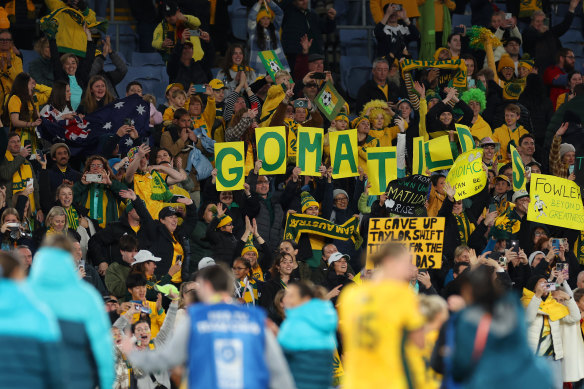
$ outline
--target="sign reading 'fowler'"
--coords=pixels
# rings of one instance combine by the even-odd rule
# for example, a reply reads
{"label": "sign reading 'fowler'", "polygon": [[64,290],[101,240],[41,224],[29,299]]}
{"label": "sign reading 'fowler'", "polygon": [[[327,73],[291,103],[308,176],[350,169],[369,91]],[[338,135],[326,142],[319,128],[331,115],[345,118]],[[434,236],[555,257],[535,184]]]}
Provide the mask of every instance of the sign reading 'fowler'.
{"label": "sign reading 'fowler'", "polygon": [[[445,221],[443,217],[414,217],[410,218],[371,218],[369,224],[367,247],[367,258],[369,259],[372,254],[376,253],[383,244],[390,242],[397,242],[402,243],[408,246],[412,255],[412,261],[418,268],[425,269],[434,269],[441,268],[442,258]],[[371,264],[368,259],[366,268],[371,268]]]}

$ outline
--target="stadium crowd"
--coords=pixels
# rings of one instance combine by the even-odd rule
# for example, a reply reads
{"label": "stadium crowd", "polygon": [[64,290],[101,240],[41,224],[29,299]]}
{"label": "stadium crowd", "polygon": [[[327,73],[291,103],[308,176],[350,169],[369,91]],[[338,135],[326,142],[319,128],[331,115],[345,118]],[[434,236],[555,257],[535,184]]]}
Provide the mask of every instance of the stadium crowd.
{"label": "stadium crowd", "polygon": [[[550,2],[537,0],[499,2],[438,0],[370,0],[368,12],[373,21],[371,76],[351,99],[334,66],[328,40],[338,35],[336,8],[307,0],[240,0],[247,9],[247,42],[232,37],[227,0],[129,0],[141,51],[159,53],[169,79],[163,102],[130,74],[125,60],[106,32],[105,0],[0,0],[0,150],[0,354],[0,388],[377,388],[584,388],[584,231],[573,224],[545,223],[552,217],[549,200],[534,196],[536,178],[560,183],[555,198],[565,197],[568,217],[584,221],[580,188],[584,184],[583,147],[584,93],[583,70],[573,50],[562,46],[562,37],[582,14],[581,0],[570,0],[560,21],[550,20]],[[369,252],[375,218],[440,220],[437,267],[418,261],[413,248],[426,242],[394,239]],[[471,133],[470,150],[480,151],[479,174],[483,183],[472,196],[465,196],[448,171],[466,151],[461,127]],[[266,175],[268,153],[256,141],[263,128],[284,128],[285,172]],[[322,159],[316,174],[305,174],[299,131],[322,129]],[[243,144],[243,184],[235,190],[223,190],[235,168],[220,157],[219,148],[236,142]],[[335,164],[341,149],[336,133],[356,130],[352,174],[341,175]],[[381,177],[370,163],[368,150],[392,147],[396,173]],[[394,186],[420,180],[422,202],[396,197]],[[472,25],[453,25],[452,13],[470,2]],[[22,51],[33,47],[40,55],[24,69]],[[452,162],[440,169],[431,164],[447,148]],[[402,202],[406,214],[393,207]],[[379,196],[372,192],[383,181]]]}

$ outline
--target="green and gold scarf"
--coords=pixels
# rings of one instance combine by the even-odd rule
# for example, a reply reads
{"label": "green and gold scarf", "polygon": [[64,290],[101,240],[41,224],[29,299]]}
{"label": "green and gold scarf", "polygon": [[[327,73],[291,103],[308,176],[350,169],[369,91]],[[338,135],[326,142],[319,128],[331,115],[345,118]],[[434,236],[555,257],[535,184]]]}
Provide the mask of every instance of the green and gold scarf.
{"label": "green and gold scarf", "polygon": [[344,241],[351,239],[355,245],[355,248],[359,248],[363,240],[359,233],[359,217],[353,217],[348,220],[342,225],[338,225],[326,219],[316,216],[295,213],[297,214],[288,214],[284,235],[284,239],[290,239],[298,242],[302,233],[306,233]]}
{"label": "green and gold scarf", "polygon": [[68,209],[64,209],[66,210],[69,228],[74,229],[72,230],[77,230],[77,229],[79,225],[79,218],[78,214],[76,210],[72,205]]}
{"label": "green and gold scarf", "polygon": [[400,67],[403,74],[417,69],[434,68],[445,70],[457,70],[456,74],[453,76],[452,83],[455,88],[467,88],[467,70],[465,61],[460,59],[455,60],[433,61],[426,61],[406,59],[400,63]]}
{"label": "green and gold scarf", "polygon": [[151,196],[150,196],[152,200],[156,200],[164,202],[169,202],[174,195],[169,189],[163,177],[156,170],[152,170],[150,174],[151,174],[152,178],[151,183]]}

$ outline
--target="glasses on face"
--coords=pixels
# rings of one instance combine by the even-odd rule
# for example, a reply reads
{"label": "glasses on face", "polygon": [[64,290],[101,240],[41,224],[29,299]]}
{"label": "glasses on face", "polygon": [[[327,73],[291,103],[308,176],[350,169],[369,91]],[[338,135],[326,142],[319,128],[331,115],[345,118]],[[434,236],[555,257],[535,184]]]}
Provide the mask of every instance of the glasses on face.
{"label": "glasses on face", "polygon": [[348,198],[343,196],[343,197],[338,198],[340,197],[338,197],[334,200],[340,202],[348,201]]}
{"label": "glasses on face", "polygon": [[546,236],[548,235],[544,232],[542,232],[538,231],[533,234],[536,236]]}
{"label": "glasses on face", "polygon": [[263,181],[258,181],[257,183],[258,185],[262,185],[266,184],[265,185],[269,184],[269,181],[265,180],[261,180]]}
{"label": "glasses on face", "polygon": [[233,227],[233,223],[229,223],[224,226],[226,227]]}
{"label": "glasses on face", "polygon": [[315,84],[306,84],[305,86],[308,88],[317,88],[317,85]]}

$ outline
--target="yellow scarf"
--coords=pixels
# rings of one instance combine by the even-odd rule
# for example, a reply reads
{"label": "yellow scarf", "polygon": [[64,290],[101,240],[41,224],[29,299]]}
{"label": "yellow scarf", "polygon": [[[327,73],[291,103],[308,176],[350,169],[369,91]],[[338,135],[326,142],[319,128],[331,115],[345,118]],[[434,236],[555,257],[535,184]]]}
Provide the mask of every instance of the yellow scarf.
{"label": "yellow scarf", "polygon": [[288,160],[295,161],[297,150],[297,139],[298,123],[292,119],[287,118],[283,121],[288,128],[287,135],[287,156]]}
{"label": "yellow scarf", "polygon": [[[545,301],[540,302],[539,311],[540,311],[548,315],[551,321],[556,321],[561,319],[569,314],[569,309],[565,306],[557,301],[552,297],[550,293]],[[522,304],[527,307],[535,293],[525,288],[523,290],[523,295],[521,299]]]}
{"label": "yellow scarf", "polygon": [[267,96],[262,108],[259,125],[261,127],[266,127],[270,125],[271,119],[279,104],[281,103],[285,96],[285,92],[282,86],[273,84],[268,90]]}
{"label": "yellow scarf", "polygon": [[248,72],[253,70],[248,66],[236,65],[235,65],[235,64],[231,66],[230,70],[234,71],[235,72],[241,71]]}
{"label": "yellow scarf", "polygon": [[263,272],[261,268],[257,263],[256,266],[252,268],[252,276],[253,278],[263,282],[264,280]]}
{"label": "yellow scarf", "polygon": [[[26,189],[28,180],[33,179],[33,175],[31,165],[27,163],[22,163],[19,169],[13,174],[12,183],[12,191],[13,195],[17,193]],[[36,207],[34,199],[34,192],[28,196],[30,205],[30,210],[32,214],[36,211]],[[6,151],[5,156],[6,160],[10,162],[14,160],[14,157],[10,151]]]}

